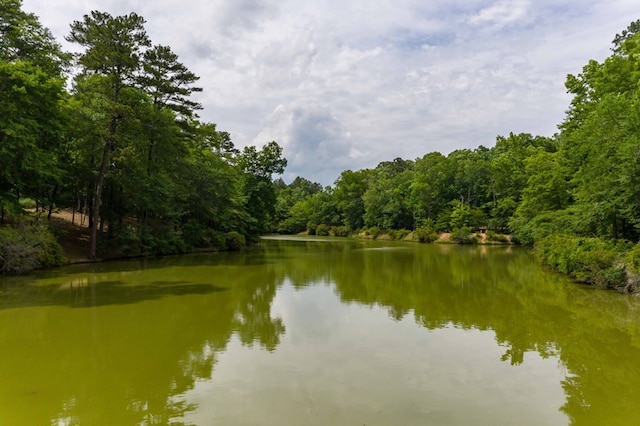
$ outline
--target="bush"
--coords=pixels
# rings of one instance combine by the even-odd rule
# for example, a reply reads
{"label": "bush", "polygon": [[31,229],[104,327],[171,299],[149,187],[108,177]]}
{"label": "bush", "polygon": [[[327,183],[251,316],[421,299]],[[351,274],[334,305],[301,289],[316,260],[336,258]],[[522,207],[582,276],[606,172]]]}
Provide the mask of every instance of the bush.
{"label": "bush", "polygon": [[144,242],[146,245],[141,248],[145,251],[144,252],[155,255],[165,255],[183,253],[187,251],[188,247],[181,232],[176,231],[172,229],[169,229],[165,232],[152,235],[148,235]]}
{"label": "bush", "polygon": [[307,226],[307,231],[308,235],[316,235],[316,231],[317,225],[310,223],[308,223]]}
{"label": "bush", "polygon": [[343,237],[347,237],[351,234],[350,233],[349,229],[345,226],[340,226],[332,228],[332,230],[335,236]]}
{"label": "bush", "polygon": [[402,240],[412,231],[410,231],[406,229],[401,229],[397,230],[389,230],[388,232],[392,238],[392,239],[397,240]]}
{"label": "bush", "polygon": [[506,235],[502,234],[499,234],[493,231],[489,230],[486,233],[486,238],[488,241],[492,241],[504,243],[508,243],[509,241]]}
{"label": "bush", "polygon": [[473,235],[470,229],[466,227],[462,227],[453,231],[450,236],[450,241],[459,244],[473,244],[477,243],[477,239]]}
{"label": "bush", "polygon": [[303,221],[297,219],[292,217],[289,217],[280,223],[277,228],[277,232],[284,234],[296,234],[305,231],[306,227]]}
{"label": "bush", "polygon": [[22,198],[19,200],[19,204],[22,209],[34,209],[36,206],[36,201],[30,198]]}
{"label": "bush", "polygon": [[382,231],[379,227],[375,226],[369,228],[364,231],[366,235],[371,235],[374,239],[378,237],[382,232]]}
{"label": "bush", "polygon": [[330,227],[328,225],[324,224],[321,224],[316,227],[316,235],[321,236],[328,236],[329,234]]}
{"label": "bush", "polygon": [[624,285],[626,274],[620,261],[623,253],[621,248],[610,242],[597,238],[578,237],[560,234],[551,234],[536,243],[536,255],[545,264],[579,281],[606,288],[614,288]]}
{"label": "bush", "polygon": [[129,256],[133,255],[137,255],[141,253],[141,244],[140,237],[138,231],[136,227],[132,225],[126,225],[121,231],[118,237],[118,245],[122,251],[123,254]]}
{"label": "bush", "polygon": [[218,250],[225,250],[227,243],[226,241],[227,237],[224,233],[211,228],[209,228],[204,232],[203,239],[205,243],[205,247]]}
{"label": "bush", "polygon": [[62,248],[57,242],[52,232],[46,224],[32,223],[34,224],[23,224],[16,228],[12,227],[6,227],[0,228],[0,274],[23,274],[40,268],[58,266],[63,263]]}
{"label": "bush", "polygon": [[640,243],[637,243],[626,253],[624,259],[626,267],[630,271],[635,274],[640,274]]}
{"label": "bush", "polygon": [[436,241],[438,238],[438,234],[434,230],[426,228],[419,228],[414,231],[414,236],[419,242],[424,243],[428,243]]}
{"label": "bush", "polygon": [[189,248],[209,248],[222,250],[226,248],[226,235],[224,233],[193,220],[189,220],[182,225],[182,237]]}
{"label": "bush", "polygon": [[246,246],[246,240],[245,236],[235,231],[231,231],[226,234],[226,245],[229,250],[235,251],[240,250]]}

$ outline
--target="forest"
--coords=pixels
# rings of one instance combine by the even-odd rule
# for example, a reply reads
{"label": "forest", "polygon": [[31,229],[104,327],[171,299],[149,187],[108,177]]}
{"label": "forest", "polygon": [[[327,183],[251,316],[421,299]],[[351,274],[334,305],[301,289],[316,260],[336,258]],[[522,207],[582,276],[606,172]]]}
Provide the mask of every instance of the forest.
{"label": "forest", "polygon": [[475,243],[478,230],[497,242],[509,241],[532,246],[542,262],[581,281],[630,293],[639,289],[640,251],[640,20],[633,22],[613,39],[610,56],[601,62],[589,61],[577,75],[567,75],[565,86],[572,99],[557,133],[550,138],[523,133],[498,136],[492,146],[456,150],[446,155],[434,151],[414,160],[392,159],[369,169],[343,171],[333,185],[326,187],[299,176],[289,184],[273,177],[283,173],[287,162],[277,141],[268,142],[262,147],[235,148],[229,133],[199,119],[200,106],[190,95],[203,90],[197,86],[199,77],[186,68],[169,46],[154,45],[144,29],[145,19],[134,13],[117,17],[97,10],[72,23],[66,40],[78,47],[80,53],[68,54],[33,14],[22,11],[22,0],[5,0],[0,7],[0,273],[18,273],[63,262],[62,253],[48,219],[55,210],[68,209],[86,215],[91,232],[86,255],[92,260],[115,248],[124,255],[149,255],[179,253],[197,249],[236,250],[270,232],[347,236],[352,235],[408,237],[421,242],[435,241],[440,233],[451,233],[450,242]]}
{"label": "forest", "polygon": [[[22,0],[6,0],[0,4],[0,225],[0,273],[17,273],[62,262],[61,252],[46,220],[55,209],[68,209],[85,214],[91,231],[86,257],[94,260],[115,247],[123,255],[180,253],[195,248],[238,249],[269,231],[275,204],[275,190],[272,184],[272,173],[282,173],[286,164],[281,147],[273,140],[259,149],[254,146],[236,149],[228,133],[220,130],[212,123],[200,122],[197,112],[202,106],[190,99],[190,95],[201,90],[197,85],[198,77],[184,66],[169,46],[153,45],[144,28],[145,20],[134,13],[123,16],[94,11],[72,24],[67,40],[80,48],[80,53],[73,55],[65,52],[35,15],[22,11]],[[39,214],[24,217],[27,208]]]}

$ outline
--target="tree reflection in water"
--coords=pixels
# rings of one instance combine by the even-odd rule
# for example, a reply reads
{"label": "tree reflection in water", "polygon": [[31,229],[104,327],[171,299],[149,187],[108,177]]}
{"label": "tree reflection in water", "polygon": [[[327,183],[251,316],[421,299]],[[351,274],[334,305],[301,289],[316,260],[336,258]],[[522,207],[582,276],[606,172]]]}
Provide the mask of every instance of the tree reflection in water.
{"label": "tree reflection in water", "polygon": [[[179,424],[186,413],[197,408],[180,397],[199,381],[212,377],[217,355],[223,351],[234,334],[246,345],[258,344],[266,350],[274,350],[285,330],[281,318],[271,318],[270,308],[277,289],[276,275],[266,272],[256,256],[221,254],[217,255],[176,257],[153,262],[124,262],[69,268],[64,276],[58,271],[40,274],[38,280],[24,277],[5,280],[0,288],[0,317],[9,321],[0,332],[0,345],[16,349],[6,353],[0,372],[6,385],[0,386],[1,412],[7,415],[2,417],[20,419],[29,411],[32,424]],[[36,411],[30,407],[43,394],[48,395]],[[39,356],[47,357],[46,362],[36,362]],[[21,392],[30,393],[34,398],[25,398]]]}
{"label": "tree reflection in water", "polygon": [[640,309],[634,300],[616,294],[587,289],[540,269],[525,249],[394,244],[340,240],[333,242],[266,241],[261,248],[245,253],[226,253],[168,258],[151,262],[126,262],[69,268],[32,277],[5,280],[0,287],[0,344],[5,350],[0,370],[4,385],[0,385],[1,417],[11,419],[30,412],[33,424],[102,424],[107,418],[110,424],[181,424],[186,414],[198,408],[184,397],[199,381],[214,378],[217,359],[234,337],[245,346],[257,345],[267,351],[276,351],[286,330],[283,320],[272,315],[272,304],[281,284],[287,280],[299,291],[316,284],[331,285],[342,302],[384,308],[393,322],[412,316],[415,323],[429,331],[451,326],[466,330],[491,330],[501,350],[501,360],[516,368],[527,363],[528,353],[535,352],[543,358],[556,358],[566,374],[562,384],[567,400],[561,409],[574,424],[611,424],[611,419],[640,419],[636,396],[640,390],[640,372],[633,368],[640,350]]}
{"label": "tree reflection in water", "polygon": [[390,317],[398,321],[411,313],[416,323],[429,329],[441,328],[451,324],[462,329],[494,330],[498,344],[506,349],[500,359],[516,367],[525,363],[527,352],[537,352],[542,358],[557,357],[567,374],[562,384],[567,399],[561,410],[569,416],[572,424],[611,424],[611,419],[620,419],[620,424],[628,424],[630,419],[640,419],[640,409],[635,402],[640,391],[640,369],[633,368],[640,353],[640,306],[635,299],[612,292],[595,290],[573,283],[558,275],[542,270],[526,249],[507,247],[479,247],[404,245],[388,243],[389,247],[364,242],[323,244],[274,241],[266,248],[279,252],[283,258],[296,256],[292,261],[279,264],[278,275],[288,276],[299,288],[314,282],[332,281],[341,300],[372,306],[377,305],[388,309]]}

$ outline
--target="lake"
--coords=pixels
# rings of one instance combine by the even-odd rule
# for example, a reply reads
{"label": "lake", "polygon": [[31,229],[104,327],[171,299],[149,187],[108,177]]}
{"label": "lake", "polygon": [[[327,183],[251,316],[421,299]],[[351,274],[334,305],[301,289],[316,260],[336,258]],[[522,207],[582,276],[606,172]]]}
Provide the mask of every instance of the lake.
{"label": "lake", "polygon": [[157,425],[167,424],[224,425],[618,425],[640,424],[640,299],[578,285],[538,265],[528,249],[504,246],[429,245],[330,238],[269,238],[247,252],[198,254],[70,266],[23,277],[0,279],[0,425]]}

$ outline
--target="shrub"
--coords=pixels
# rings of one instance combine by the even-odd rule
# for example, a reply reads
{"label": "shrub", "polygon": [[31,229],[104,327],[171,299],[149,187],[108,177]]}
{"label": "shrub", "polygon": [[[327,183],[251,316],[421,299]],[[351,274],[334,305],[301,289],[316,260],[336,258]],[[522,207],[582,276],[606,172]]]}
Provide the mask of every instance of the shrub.
{"label": "shrub", "polygon": [[416,239],[422,243],[428,243],[436,241],[438,239],[438,235],[434,230],[426,228],[419,228],[414,231],[414,235]]}
{"label": "shrub", "polygon": [[317,226],[311,223],[308,223],[307,226],[307,231],[308,235],[314,235],[316,234],[316,230]]}
{"label": "shrub", "polygon": [[365,234],[370,235],[375,239],[376,238],[382,233],[382,230],[378,227],[376,225],[365,230]]}
{"label": "shrub", "polygon": [[220,249],[222,250],[226,248],[226,235],[224,233],[193,220],[189,220],[182,225],[182,238],[187,246],[190,248],[205,248]]}
{"label": "shrub", "polygon": [[321,224],[316,227],[316,235],[321,236],[328,236],[329,234],[330,227],[328,225],[324,224]]}
{"label": "shrub", "polygon": [[497,233],[493,231],[489,230],[486,233],[486,238],[488,241],[492,241],[504,243],[508,243],[509,241],[506,235]]}
{"label": "shrub", "polygon": [[637,243],[626,253],[624,259],[626,267],[634,274],[640,274],[640,243]]}
{"label": "shrub", "polygon": [[121,231],[118,236],[118,244],[123,254],[128,255],[126,256],[141,254],[141,243],[139,234],[136,227],[132,225],[126,225]]}
{"label": "shrub", "polygon": [[348,237],[350,234],[349,229],[345,226],[340,226],[332,228],[332,229],[335,236],[344,237]]}
{"label": "shrub", "polygon": [[22,209],[34,209],[37,205],[35,200],[30,198],[22,198],[19,200],[19,204]]}
{"label": "shrub", "polygon": [[182,253],[187,251],[188,247],[183,237],[181,232],[170,229],[163,233],[155,234],[152,236],[147,235],[146,244],[143,248],[146,252],[156,255],[156,254],[163,255]]}
{"label": "shrub", "polygon": [[235,251],[240,250],[246,246],[246,238],[241,234],[235,231],[231,231],[226,234],[226,245],[229,250]]}
{"label": "shrub", "polygon": [[207,246],[206,227],[202,224],[195,220],[189,220],[182,224],[182,231],[183,237],[185,241],[189,246],[194,247],[203,247]]}
{"label": "shrub", "polygon": [[397,230],[392,230],[388,231],[393,240],[402,240],[412,231],[410,231],[406,229],[399,229]]}
{"label": "shrub", "polygon": [[62,248],[57,242],[53,234],[46,224],[32,223],[34,224],[23,224],[16,228],[12,227],[6,227],[0,228],[0,274],[23,274],[41,268],[61,265],[63,260]]}
{"label": "shrub", "polygon": [[536,255],[544,263],[553,268],[574,278],[579,281],[603,287],[612,288],[618,287],[624,284],[626,274],[619,260],[622,256],[622,249],[614,244],[599,238],[578,237],[560,234],[551,234],[536,243]]}
{"label": "shrub", "polygon": [[305,227],[304,221],[291,217],[289,217],[280,223],[277,228],[277,232],[284,234],[296,234],[302,232],[306,230],[306,225]]}
{"label": "shrub", "polygon": [[226,241],[227,237],[224,233],[211,228],[209,228],[204,232],[203,239],[205,243],[205,247],[215,249],[222,250],[226,248],[227,243]]}
{"label": "shrub", "polygon": [[462,227],[453,231],[450,236],[450,241],[459,244],[472,244],[477,243],[477,239],[473,235],[470,229],[466,227]]}

